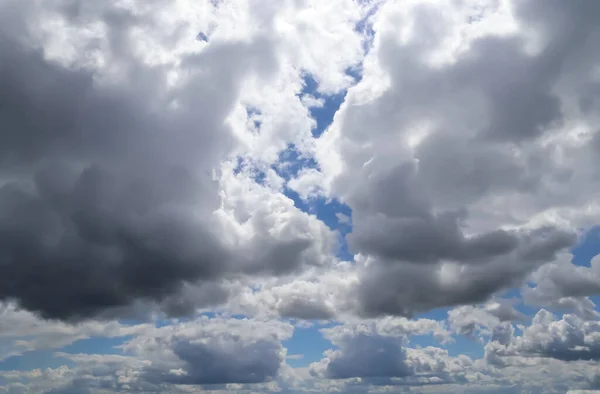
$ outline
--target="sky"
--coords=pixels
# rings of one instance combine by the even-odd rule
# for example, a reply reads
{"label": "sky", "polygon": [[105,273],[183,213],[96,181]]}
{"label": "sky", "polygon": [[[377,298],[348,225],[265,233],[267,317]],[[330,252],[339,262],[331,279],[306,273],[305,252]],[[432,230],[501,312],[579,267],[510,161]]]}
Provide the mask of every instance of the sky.
{"label": "sky", "polygon": [[44,1],[0,0],[0,394],[221,393],[416,393],[505,394],[600,393],[600,51],[600,2],[589,0],[52,0]]}

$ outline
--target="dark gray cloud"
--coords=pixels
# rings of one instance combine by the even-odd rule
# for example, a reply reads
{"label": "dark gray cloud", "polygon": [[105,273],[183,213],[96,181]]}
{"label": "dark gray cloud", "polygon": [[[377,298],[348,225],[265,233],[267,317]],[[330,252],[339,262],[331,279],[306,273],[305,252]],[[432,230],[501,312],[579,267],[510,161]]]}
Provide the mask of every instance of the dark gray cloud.
{"label": "dark gray cloud", "polygon": [[[94,88],[91,74],[72,72],[44,60],[39,53],[18,48],[3,46],[2,99],[2,143],[3,175],[14,179],[4,183],[0,189],[2,270],[7,273],[0,282],[0,297],[17,299],[23,307],[38,311],[48,317],[88,316],[102,309],[125,305],[139,297],[160,298],[175,291],[184,279],[212,278],[225,271],[228,258],[203,219],[191,218],[185,207],[197,199],[203,202],[204,213],[216,203],[208,197],[212,187],[208,178],[203,179],[191,173],[190,148],[168,159],[166,152],[174,153],[182,141],[172,141],[182,138],[192,143],[194,136],[183,128],[182,120],[161,119],[135,107],[147,104],[127,91],[104,91]],[[218,145],[209,143],[213,125],[207,124],[206,137],[200,134],[197,142],[219,150]],[[175,136],[163,138],[165,130],[170,130]],[[182,119],[191,115],[182,110]]]}
{"label": "dark gray cloud", "polygon": [[325,372],[325,377],[332,379],[344,379],[356,377],[367,378],[396,377],[405,377],[413,374],[413,372],[406,363],[406,355],[401,342],[398,338],[360,334],[341,342],[341,354],[329,358]]}
{"label": "dark gray cloud", "polygon": [[323,300],[308,300],[293,298],[281,302],[278,308],[278,311],[281,317],[287,318],[290,317],[308,320],[328,320],[335,317],[335,312],[329,307],[323,303]]}
{"label": "dark gray cloud", "polygon": [[151,360],[153,364],[143,367],[138,381],[158,386],[171,385],[216,385],[232,383],[245,384],[252,384],[268,382],[278,377],[279,371],[285,360],[285,350],[280,342],[290,337],[293,331],[293,327],[286,323],[214,318],[214,319],[201,318],[193,321],[159,329],[155,332],[140,336],[127,343],[126,349],[145,359]]}
{"label": "dark gray cloud", "polygon": [[[311,364],[310,371],[313,376],[335,379],[351,379],[360,378],[360,384],[376,386],[420,386],[442,384],[456,382],[465,382],[465,375],[473,362],[466,356],[455,358],[449,356],[447,350],[431,347],[414,349],[405,347],[408,340],[406,335],[387,335],[379,332],[374,326],[369,327],[362,325],[353,327],[346,327],[340,326],[324,330],[325,335],[338,348],[329,350],[324,353],[325,357],[318,362]],[[359,382],[351,380],[345,383],[350,386]],[[420,321],[414,325],[427,322]]]}
{"label": "dark gray cloud", "polygon": [[[178,65],[181,80],[173,85],[164,66],[147,64],[133,56],[131,28],[152,22],[145,17],[108,3],[96,7],[61,1],[46,4],[48,10],[11,1],[2,4],[2,21],[10,18],[14,29],[0,28],[0,263],[0,300],[14,300],[22,307],[40,313],[43,317],[65,319],[110,314],[138,302],[161,304],[170,314],[181,314],[198,306],[218,304],[226,299],[228,293],[219,286],[219,280],[228,273],[285,274],[298,269],[315,240],[288,234],[285,241],[265,235],[260,245],[247,245],[241,253],[226,246],[212,212],[220,206],[219,186],[211,174],[235,147],[234,137],[225,120],[235,104],[243,78],[249,74],[263,76],[277,68],[272,42],[260,37],[248,42],[211,44],[200,53],[185,55]],[[46,12],[68,19],[76,26],[86,27],[97,21],[106,27],[105,58],[118,75],[111,78],[107,70],[91,69],[84,64],[65,65],[26,43],[35,39],[35,19]],[[183,287],[187,282],[198,286],[195,291]],[[94,48],[83,48],[92,56]]]}
{"label": "dark gray cloud", "polygon": [[432,266],[428,264],[417,264],[409,261],[395,260],[375,260],[365,263],[362,275],[362,280],[358,287],[361,313],[368,315],[388,314],[407,315],[441,306],[448,306],[483,302],[496,292],[508,287],[519,286],[525,276],[546,261],[552,260],[555,253],[574,243],[573,234],[551,229],[546,229],[522,236],[521,245],[511,253],[481,261],[463,265],[448,263],[439,263]]}
{"label": "dark gray cloud", "polygon": [[172,348],[173,352],[183,363],[182,367],[185,373],[180,375],[158,371],[154,371],[149,367],[145,372],[145,379],[151,382],[191,385],[208,385],[232,383],[247,384],[261,383],[269,381],[275,378],[284,359],[281,345],[277,342],[266,340],[260,340],[249,343],[242,343],[232,338],[218,344],[195,343],[188,341],[176,341]]}
{"label": "dark gray cloud", "polygon": [[592,390],[600,390],[600,373],[597,373],[599,374],[595,374],[592,378],[589,379],[589,384],[588,388]]}
{"label": "dark gray cloud", "polygon": [[209,390],[227,390],[226,384],[242,384],[249,388],[256,384],[272,382],[280,378],[280,370],[285,364],[286,351],[280,342],[292,337],[293,327],[286,323],[274,321],[268,322],[254,320],[199,317],[185,322],[175,322],[143,331],[128,339],[123,346],[126,355],[106,354],[78,354],[58,352],[54,357],[62,362],[69,361],[72,365],[53,371],[49,369],[43,372],[52,375],[54,371],[58,376],[49,376],[52,384],[45,387],[51,387],[58,393],[89,389],[94,392],[189,392],[190,388],[181,386],[196,386]]}

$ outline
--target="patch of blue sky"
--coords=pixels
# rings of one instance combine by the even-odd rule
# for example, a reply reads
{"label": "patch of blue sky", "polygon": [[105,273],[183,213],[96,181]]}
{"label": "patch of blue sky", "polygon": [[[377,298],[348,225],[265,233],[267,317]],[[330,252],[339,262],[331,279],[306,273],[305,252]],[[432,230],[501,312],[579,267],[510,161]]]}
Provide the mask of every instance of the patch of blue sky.
{"label": "patch of blue sky", "polygon": [[61,349],[60,352],[71,354],[78,354],[82,353],[91,354],[114,354],[112,355],[123,354],[119,347],[133,337],[116,337],[112,338],[102,337],[91,337],[93,338],[84,339],[77,341]]}
{"label": "patch of blue sky", "polygon": [[[581,238],[577,244],[569,251],[572,253],[572,258],[571,263],[577,266],[589,267],[592,259],[596,256],[600,254],[600,226],[595,226],[587,231]],[[530,306],[523,304],[519,304],[516,309],[529,316],[534,315],[540,309],[534,306]],[[600,296],[591,296],[590,298],[597,306],[596,310],[600,310]],[[516,289],[511,289],[506,293],[515,297],[519,297],[521,293]],[[559,315],[563,313],[563,310],[555,310],[554,308],[546,307],[544,308]],[[530,286],[534,286],[534,283],[529,283]]]}
{"label": "patch of blue sky", "polygon": [[260,169],[257,165],[247,158],[239,157],[238,155],[236,166],[233,170],[234,174],[236,175],[243,171],[243,172],[247,174],[257,183],[262,185],[264,183],[266,175],[265,172]]}
{"label": "patch of blue sky", "polygon": [[[351,208],[335,199],[328,199],[321,197],[311,198],[307,200],[303,200],[296,191],[286,186],[283,191],[285,195],[293,201],[296,207],[304,212],[314,215],[331,229],[338,232],[339,236],[339,248],[337,256],[343,260],[348,261],[352,260],[353,256],[350,252],[345,238],[347,234],[351,232],[352,228],[350,220],[352,213]],[[280,153],[278,161],[271,167],[275,172],[287,182],[291,179],[297,177],[301,170],[309,168],[313,168],[318,169],[318,163],[311,157],[303,156],[293,144]],[[250,162],[238,157],[238,162],[234,171],[236,174],[242,171],[248,172],[257,183],[263,184],[265,177],[265,173]]]}
{"label": "patch of blue sky", "polygon": [[528,317],[533,317],[540,309],[538,306],[526,304],[522,298],[522,297],[520,288],[512,288],[500,293],[499,298],[504,299],[515,299],[518,301],[513,305],[514,309]]}
{"label": "patch of blue sky", "polygon": [[[64,365],[70,367],[74,367],[75,363],[67,359],[60,357],[56,357],[55,354],[58,350],[38,350],[24,353],[22,355],[10,357],[0,362],[0,371],[25,370],[52,368],[57,368]],[[102,349],[100,353],[105,354],[108,349]]]}
{"label": "patch of blue sky", "polygon": [[[332,230],[338,232],[339,236],[339,246],[337,253],[338,258],[347,261],[351,261],[353,257],[349,250],[347,242],[345,238],[352,230],[351,222],[349,222],[352,213],[351,208],[335,199],[327,199],[319,197],[303,200],[298,193],[289,187],[285,186],[283,191],[285,195],[293,201],[295,206],[302,211],[314,215]],[[290,145],[288,148],[280,153],[278,162],[271,168],[281,177],[287,181],[297,176],[302,169],[311,168],[319,168],[314,158],[302,156],[300,152],[296,149],[294,145]],[[250,174],[255,182],[263,185],[265,178],[265,172],[261,170],[248,161],[238,157],[238,161],[233,173],[237,173],[244,171]]]}
{"label": "patch of blue sky", "polygon": [[573,264],[580,266],[589,266],[592,258],[600,254],[600,226],[596,226],[588,231],[582,238],[580,242],[576,246],[572,248],[571,252],[573,255]]}
{"label": "patch of blue sky", "polygon": [[179,323],[191,322],[201,317],[212,319],[216,318],[223,317],[238,319],[243,319],[247,316],[239,315],[223,314],[218,310],[217,306],[215,311],[202,311],[197,314],[193,314],[189,316],[183,316],[175,318],[162,318],[155,320],[154,325],[158,328],[168,326]]}
{"label": "patch of blue sky", "polygon": [[323,104],[320,106],[309,107],[310,116],[316,121],[316,126],[312,131],[312,135],[316,138],[320,137],[333,121],[335,114],[339,109],[342,103],[344,102],[347,90],[343,90],[337,94],[329,95],[325,95],[319,92],[318,83],[311,74],[305,74],[303,77],[303,88],[299,96],[309,95],[317,99],[322,100]]}
{"label": "patch of blue sky", "polygon": [[[588,231],[581,239],[577,245],[570,250],[573,255],[572,264],[579,266],[589,267],[592,259],[596,256],[600,254],[600,226],[595,226]],[[600,309],[600,296],[593,296],[589,298],[597,305],[597,310]]]}
{"label": "patch of blue sky", "polygon": [[[460,354],[466,354],[473,358],[478,358],[483,355],[483,351],[481,348],[481,344],[472,339],[457,335],[453,336],[454,341],[447,344],[442,345],[431,335],[427,335],[425,336],[414,336],[410,338],[411,347],[421,346],[422,347],[433,346],[446,348],[451,356],[456,356]],[[426,312],[415,314],[414,319],[429,319],[437,321],[444,321],[447,319],[449,310],[454,309],[451,307],[445,307],[441,308],[437,308]]]}
{"label": "patch of blue sky", "polygon": [[286,363],[295,368],[300,367],[304,367],[323,358],[323,352],[336,347],[330,341],[323,337],[320,329],[334,326],[335,324],[306,327],[296,326],[292,337],[288,340],[282,342],[282,344],[287,350],[288,355],[301,355],[303,358],[289,358]]}
{"label": "patch of blue sky", "polygon": [[482,343],[480,338],[476,333],[473,337],[469,337],[462,335],[454,335],[453,337],[454,341],[440,346],[448,351],[448,354],[453,357],[456,357],[462,354],[466,355],[474,360],[484,358],[484,345],[488,340],[486,337]]}
{"label": "patch of blue sky", "polygon": [[[450,356],[457,356],[461,354],[464,354],[474,359],[482,358],[484,353],[482,345],[476,338],[471,338],[461,335],[452,335],[453,341],[441,345],[432,335],[427,335],[425,336],[412,336],[410,339],[411,348],[416,346],[425,347],[429,346],[442,347],[447,350]],[[439,321],[445,321],[448,316],[448,312],[454,307],[445,307],[441,308],[437,308],[427,312],[419,313],[414,316],[415,319],[421,318]]]}
{"label": "patch of blue sky", "polygon": [[[298,193],[285,185],[283,191],[284,195],[289,198],[294,202],[295,207],[306,213],[314,215],[332,230],[338,232],[339,238],[337,254],[338,258],[347,261],[353,260],[353,255],[351,254],[345,237],[352,231],[351,220],[352,211],[350,207],[340,202],[336,199],[327,199],[323,197],[310,198],[306,200],[302,199]],[[305,157],[296,149],[294,145],[290,145],[288,148],[280,153],[277,163],[272,166],[272,169],[282,178],[287,182],[291,179],[297,177],[301,170],[311,168],[318,169],[318,163],[311,157]],[[243,171],[249,174],[256,183],[260,184],[264,184],[266,176],[265,172],[260,169],[251,162],[239,157],[233,173],[237,174]]]}
{"label": "patch of blue sky", "polygon": [[372,21],[372,16],[376,14],[379,8],[379,4],[377,3],[371,7],[363,18],[359,20],[355,27],[356,31],[362,34],[363,38],[363,50],[366,55],[372,46],[375,34]]}
{"label": "patch of blue sky", "polygon": [[351,217],[351,210],[347,205],[343,204],[336,200],[328,200],[321,197],[305,201],[301,199],[297,192],[286,187],[285,193],[287,197],[293,200],[296,207],[303,211],[314,215],[332,230],[338,232],[339,236],[338,249],[336,252],[337,257],[344,261],[353,261],[353,255],[350,251],[349,246],[346,239],[346,235],[352,231],[351,226],[344,222],[337,214],[341,213],[347,217]]}
{"label": "patch of blue sky", "polygon": [[29,370],[39,368],[56,368],[63,365],[71,367],[75,364],[67,359],[55,356],[56,352],[71,354],[114,354],[112,355],[122,354],[122,350],[119,347],[132,337],[115,337],[111,338],[105,337],[93,337],[79,340],[58,349],[38,350],[26,352],[21,355],[10,357],[0,362],[0,370]]}
{"label": "patch of blue sky", "polygon": [[319,170],[318,164],[314,158],[304,155],[298,150],[294,144],[290,144],[287,148],[279,153],[277,164],[272,167],[280,177],[287,181],[298,176],[298,175],[302,169],[307,169],[311,168]]}
{"label": "patch of blue sky", "polygon": [[415,319],[429,319],[433,320],[442,321],[446,319],[448,314],[448,311],[452,309],[451,307],[440,307],[426,312],[416,313],[414,316]]}
{"label": "patch of blue sky", "polygon": [[[351,225],[340,218],[351,217],[351,209],[335,200],[328,200],[318,197],[305,201],[292,189],[285,187],[284,194],[294,202],[295,206],[305,212],[315,215],[333,230],[337,230],[340,235],[338,257],[347,260],[352,260],[345,237],[351,230]],[[347,90],[331,95],[322,94],[319,90],[317,80],[310,74],[303,74],[303,88],[299,94],[300,97],[307,95],[311,96],[321,101],[322,105],[309,108],[310,115],[315,121],[316,126],[312,131],[313,137],[318,138],[329,127],[345,98]],[[293,144],[291,144],[280,153],[276,164],[272,166],[276,173],[286,181],[296,177],[304,169],[318,169],[318,164],[313,157],[304,156]],[[237,167],[233,170],[236,174],[242,171],[248,172],[255,182],[264,185],[265,177],[265,172],[245,158],[238,158]],[[248,119],[253,122],[254,130],[259,131],[261,126],[260,111],[255,108],[247,107]],[[359,67],[346,70],[355,80],[359,80],[361,76]]]}
{"label": "patch of blue sky", "polygon": [[463,354],[468,356],[473,359],[478,359],[483,357],[484,351],[482,344],[477,336],[469,337],[462,335],[453,335],[451,341],[445,343],[441,343],[431,334],[426,335],[416,335],[410,336],[408,347],[415,348],[424,348],[430,346],[443,348],[448,351],[448,355],[455,357]]}
{"label": "patch of blue sky", "polygon": [[532,317],[538,312],[540,308],[534,305],[530,305],[524,302],[523,298],[521,293],[522,289],[518,287],[513,288],[509,288],[499,292],[496,295],[497,300],[504,300],[508,301],[513,300],[515,301],[513,305],[514,309],[528,317]]}
{"label": "patch of blue sky", "polygon": [[364,71],[362,62],[351,67],[346,70],[346,74],[352,77],[354,81],[354,85],[358,84],[362,80]]}
{"label": "patch of blue sky", "polygon": [[206,33],[202,32],[199,32],[196,37],[197,40],[201,41],[208,42],[208,38],[209,39]]}
{"label": "patch of blue sky", "polygon": [[254,127],[254,131],[258,132],[259,131],[262,124],[261,118],[262,114],[262,112],[256,108],[249,106],[247,108],[246,106],[247,115],[249,119],[252,123]]}

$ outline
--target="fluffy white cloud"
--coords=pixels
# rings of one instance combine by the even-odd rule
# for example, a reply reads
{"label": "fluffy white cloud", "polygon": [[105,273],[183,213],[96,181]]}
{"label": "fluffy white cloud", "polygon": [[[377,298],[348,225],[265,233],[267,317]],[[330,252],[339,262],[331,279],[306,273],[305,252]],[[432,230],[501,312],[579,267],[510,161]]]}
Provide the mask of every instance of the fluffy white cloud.
{"label": "fluffy white cloud", "polygon": [[575,315],[565,313],[560,320],[556,320],[553,314],[542,308],[533,319],[531,325],[524,327],[521,335],[515,336],[512,326],[497,327],[486,350],[494,352],[494,359],[502,362],[500,357],[534,357],[551,358],[564,361],[575,361],[579,360],[592,361],[600,361],[600,323],[596,321],[586,321]]}

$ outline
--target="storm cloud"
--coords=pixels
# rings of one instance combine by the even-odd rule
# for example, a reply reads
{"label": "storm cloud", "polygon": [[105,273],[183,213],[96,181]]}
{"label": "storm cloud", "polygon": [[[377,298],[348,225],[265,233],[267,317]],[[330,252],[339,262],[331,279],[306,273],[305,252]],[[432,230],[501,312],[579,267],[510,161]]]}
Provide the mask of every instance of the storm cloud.
{"label": "storm cloud", "polygon": [[3,3],[2,19],[13,18],[24,23],[35,22],[36,12],[58,12],[64,18],[74,18],[75,25],[87,19],[106,25],[108,33],[106,58],[118,57],[117,76],[104,75],[82,64],[65,65],[45,54],[8,29],[1,29],[0,59],[0,162],[0,270],[0,299],[17,301],[19,305],[49,318],[83,318],[112,312],[140,301],[174,305],[186,282],[201,287],[192,307],[222,303],[227,293],[217,285],[220,278],[229,273],[290,273],[303,263],[303,253],[312,246],[313,240],[291,236],[281,242],[264,236],[259,250],[250,244],[240,255],[222,242],[221,227],[212,214],[220,206],[219,185],[213,174],[235,146],[231,128],[225,121],[233,106],[243,79],[277,67],[269,39],[210,46],[202,53],[183,56],[178,70],[184,77],[173,87],[163,66],[148,66],[130,55],[130,29],[149,20],[109,4],[96,8],[81,5],[76,17],[71,15],[56,1],[56,9],[36,11],[12,1]]}

